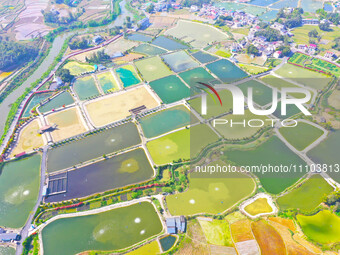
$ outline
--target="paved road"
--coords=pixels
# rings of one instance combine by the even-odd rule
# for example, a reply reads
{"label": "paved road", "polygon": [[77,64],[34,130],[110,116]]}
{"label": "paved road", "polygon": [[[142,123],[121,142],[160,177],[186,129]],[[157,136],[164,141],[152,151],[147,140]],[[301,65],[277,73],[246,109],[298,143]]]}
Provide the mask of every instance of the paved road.
{"label": "paved road", "polygon": [[41,203],[43,196],[43,192],[45,184],[46,179],[47,163],[47,156],[48,146],[45,146],[43,149],[41,165],[40,177],[41,177],[40,181],[40,185],[39,194],[37,201],[29,216],[28,220],[27,220],[25,225],[22,229],[20,233],[21,237],[21,241],[16,250],[16,255],[21,255],[23,251],[23,249],[22,242],[27,238],[31,225],[34,215],[38,208]]}

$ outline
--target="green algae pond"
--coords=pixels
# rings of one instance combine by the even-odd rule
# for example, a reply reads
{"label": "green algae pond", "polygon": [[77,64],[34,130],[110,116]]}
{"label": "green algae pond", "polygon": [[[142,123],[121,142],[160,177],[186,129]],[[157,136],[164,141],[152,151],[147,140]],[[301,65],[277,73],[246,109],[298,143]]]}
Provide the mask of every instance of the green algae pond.
{"label": "green algae pond", "polygon": [[92,97],[99,96],[99,92],[97,88],[93,77],[91,76],[86,76],[88,77],[84,77],[77,79],[73,86],[75,91],[78,96],[80,100],[84,100],[88,99]]}
{"label": "green algae pond", "polygon": [[66,106],[74,103],[74,99],[72,97],[69,92],[64,91],[52,99],[50,101],[39,107],[39,111],[43,113],[49,112],[50,111],[54,109],[57,109],[65,105]]}
{"label": "green algae pond", "polygon": [[163,59],[174,72],[181,72],[191,68],[198,67],[199,64],[192,59],[185,51],[180,51],[176,52],[168,54],[162,56]]}
{"label": "green algae pond", "polygon": [[220,79],[224,82],[227,83],[231,83],[233,82],[241,79],[247,77],[247,73],[235,65],[231,62],[225,59],[222,59],[207,65],[205,66]]}
{"label": "green algae pond", "polygon": [[214,61],[218,59],[218,57],[214,56],[204,52],[200,51],[197,52],[193,53],[192,52],[192,56],[199,61],[199,62],[204,64],[210,62]]}
{"label": "green algae pond", "polygon": [[137,183],[151,179],[154,173],[153,169],[150,164],[143,149],[137,149],[92,164],[67,172],[67,183],[66,192],[49,196],[46,199],[47,202],[55,202],[88,196],[132,184]]}
{"label": "green algae pond", "polygon": [[140,120],[140,123],[143,129],[145,136],[149,138],[158,136],[165,133],[178,128],[189,125],[191,120],[190,112],[184,105],[179,105],[151,115],[145,117]]}
{"label": "green algae pond", "polygon": [[137,128],[134,123],[129,123],[116,127],[91,135],[87,136],[84,138],[55,148],[48,151],[48,172],[54,172],[86,161],[97,157],[135,145],[141,143]]}
{"label": "green algae pond", "polygon": [[168,38],[164,36],[159,36],[153,41],[152,42],[153,45],[161,47],[167,50],[173,51],[182,49],[186,49],[190,48],[188,46],[174,40]]}
{"label": "green algae pond", "polygon": [[190,95],[190,90],[177,76],[173,75],[150,82],[150,87],[154,90],[161,99],[166,104],[178,101],[184,98],[188,98]]}
{"label": "green algae pond", "polygon": [[23,226],[35,204],[38,197],[40,178],[39,178],[41,158],[38,154],[30,157],[23,159],[6,163],[0,173],[0,226],[12,228],[19,228]]}
{"label": "green algae pond", "polygon": [[[340,164],[339,155],[340,134],[340,130],[336,130],[338,131],[331,132],[325,140],[324,140],[318,145],[307,153],[307,156],[311,158],[314,162],[314,163],[321,164],[326,164],[330,166],[336,164]],[[328,171],[327,174],[335,180],[335,181],[340,182],[340,173],[338,172],[332,171]],[[334,171],[335,167],[333,167]]]}
{"label": "green algae pond", "polygon": [[154,206],[148,202],[143,202],[92,215],[59,219],[47,225],[42,231],[42,236],[44,255],[73,255],[85,251],[106,251],[122,249],[128,247],[160,233],[163,228]]}
{"label": "green algae pond", "polygon": [[119,90],[119,87],[112,74],[110,73],[112,72],[106,72],[104,73],[98,74],[97,76],[99,84],[105,93],[106,93]]}
{"label": "green algae pond", "polygon": [[52,96],[53,92],[50,92],[46,93],[40,93],[36,94],[33,96],[32,97],[27,105],[23,114],[23,117],[30,117],[31,115],[31,110],[38,105],[43,101],[51,96]]}
{"label": "green algae pond", "polygon": [[[306,164],[301,158],[294,153],[276,136],[273,136],[255,148],[244,150],[225,150],[224,153],[223,159],[233,163],[238,166],[256,167],[272,165],[273,166],[279,166],[281,165],[290,167],[291,164],[299,166],[300,165],[305,166]],[[269,172],[265,173],[255,172],[253,173],[260,179],[261,183],[268,193],[277,194],[283,191],[287,188],[295,183],[305,173],[300,173],[300,171],[288,173],[282,172]]]}
{"label": "green algae pond", "polygon": [[132,33],[127,36],[127,39],[135,41],[150,42],[152,39],[152,37],[144,34],[138,33]]}
{"label": "green algae pond", "polygon": [[175,236],[169,235],[165,237],[164,237],[159,240],[163,251],[165,252],[171,249],[172,247],[175,243],[177,239]]}
{"label": "green algae pond", "polygon": [[180,73],[179,76],[191,87],[197,85],[197,82],[210,82],[215,80],[215,78],[207,71],[203,68],[201,67],[197,67],[199,68],[191,69],[191,70]]}
{"label": "green algae pond", "polygon": [[133,52],[147,55],[152,56],[158,55],[162,54],[166,52],[165,50],[155,46],[148,44],[140,44],[140,45],[133,49]]}

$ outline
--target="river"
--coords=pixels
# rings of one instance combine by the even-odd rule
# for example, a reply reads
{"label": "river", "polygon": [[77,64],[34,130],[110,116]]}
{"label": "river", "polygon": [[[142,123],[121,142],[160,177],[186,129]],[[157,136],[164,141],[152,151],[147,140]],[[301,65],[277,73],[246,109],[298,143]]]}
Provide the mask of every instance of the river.
{"label": "river", "polygon": [[[48,69],[58,55],[66,39],[76,33],[84,33],[89,31],[89,28],[86,29],[78,30],[64,33],[56,37],[48,54],[42,64],[35,70],[31,76],[29,76],[23,84],[8,95],[0,105],[0,137],[2,136],[4,129],[5,124],[12,104],[24,93],[26,89],[30,87],[32,83],[39,79]],[[120,2],[121,13],[115,21],[104,27],[90,28],[92,30],[101,30],[115,26],[122,26],[127,15],[133,17],[133,14],[131,13],[125,8],[126,0]]]}

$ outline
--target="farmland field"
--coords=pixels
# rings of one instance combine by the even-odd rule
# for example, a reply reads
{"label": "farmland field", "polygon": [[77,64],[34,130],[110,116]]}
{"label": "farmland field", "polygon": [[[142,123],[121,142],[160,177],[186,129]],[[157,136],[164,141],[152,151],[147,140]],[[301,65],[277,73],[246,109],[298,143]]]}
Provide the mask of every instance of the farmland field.
{"label": "farmland field", "polygon": [[[182,193],[167,196],[166,199],[169,210],[172,215],[191,215],[201,213],[207,213],[216,214],[224,211],[246,196],[250,195],[254,188],[254,183],[252,179],[241,173],[236,172],[234,173],[228,173],[227,177],[224,173],[220,175],[216,173],[213,179],[210,175],[203,173],[198,173],[192,172],[189,177],[189,189]],[[219,162],[219,164],[223,164],[223,162]]]}
{"label": "farmland field", "polygon": [[159,79],[172,74],[171,70],[163,63],[159,56],[149,58],[138,61],[135,62],[135,64],[138,69],[139,70],[146,81],[150,81],[154,80]]}
{"label": "farmland field", "polygon": [[304,68],[295,66],[291,64],[286,64],[274,72],[284,78],[287,78],[291,80],[311,88],[316,89],[322,89],[326,87],[330,81],[330,80],[329,76],[305,69]]}
{"label": "farmland field", "polygon": [[99,83],[99,84],[102,88],[104,92],[105,93],[119,90],[119,87],[115,79],[111,73],[112,72],[106,72],[104,73],[98,74],[97,76]]}
{"label": "farmland field", "polygon": [[253,216],[264,213],[269,213],[273,211],[273,209],[269,204],[267,198],[258,198],[253,202],[245,206],[244,210],[248,213]]}
{"label": "farmland field", "polygon": [[74,103],[74,101],[73,97],[69,93],[65,91],[56,96],[52,99],[43,105],[38,108],[39,111],[43,113],[49,112],[49,111],[63,107],[64,105],[66,106]]}
{"label": "farmland field", "polygon": [[324,131],[314,126],[307,123],[302,122],[298,122],[297,126],[295,127],[282,127],[278,130],[288,142],[292,145],[298,150],[301,151],[318,139],[324,132]]}
{"label": "farmland field", "polygon": [[92,65],[81,63],[79,63],[75,61],[70,61],[62,68],[67,69],[69,70],[71,74],[76,76],[86,72],[90,72],[95,70],[95,69]]}
{"label": "farmland field", "polygon": [[[92,135],[86,136],[86,137],[59,147],[54,148],[48,151],[48,172],[52,172],[73,166],[80,163],[102,156],[103,154],[107,154],[139,144],[141,141],[136,126],[132,123],[127,123]],[[92,150],[95,146],[96,150]]]}
{"label": "farmland field", "polygon": [[35,119],[26,126],[24,127],[20,133],[17,144],[13,151],[12,150],[12,155],[14,155],[18,154],[22,152],[29,152],[34,150],[32,149],[36,149],[43,146],[44,145],[44,141],[42,135],[38,133],[39,129],[40,129],[39,120]]}
{"label": "farmland field", "polygon": [[101,99],[88,102],[85,106],[89,116],[93,122],[95,126],[103,126],[110,123],[123,119],[131,115],[130,110],[139,106],[144,105],[149,109],[155,108],[159,104],[154,97],[149,91],[146,87],[139,87],[119,94],[106,96]]}
{"label": "farmland field", "polygon": [[251,221],[248,219],[243,219],[245,220],[240,220],[235,222],[230,225],[231,233],[233,239],[235,243],[254,239],[251,228]]}
{"label": "farmland field", "polygon": [[[227,160],[235,163],[235,165],[246,166],[256,166],[265,165],[280,166],[281,164],[285,166],[292,164],[300,165],[305,165],[305,162],[298,156],[294,153],[276,136],[273,136],[267,140],[267,141],[255,148],[250,149],[246,150],[228,150],[224,151],[224,158]],[[281,192],[296,182],[304,173],[270,173],[268,172],[263,174],[259,173],[255,173],[259,178],[264,188],[270,193],[277,194]]]}
{"label": "farmland field", "polygon": [[338,110],[340,109],[340,90],[338,89],[336,89],[336,91],[335,89],[329,97],[328,100],[329,105],[333,107]]}
{"label": "farmland field", "polygon": [[231,62],[225,59],[223,59],[206,65],[207,68],[225,83],[231,83],[246,77],[247,75],[245,72]]}
{"label": "farmland field", "polygon": [[150,84],[151,88],[155,91],[162,101],[167,104],[170,103],[178,101],[184,98],[188,98],[190,95],[190,90],[177,76],[173,75],[172,75],[150,82]]}
{"label": "farmland field", "polygon": [[56,124],[58,128],[51,132],[51,135],[54,141],[59,141],[69,137],[83,133],[87,130],[84,125],[83,121],[84,121],[82,116],[78,109],[79,108],[69,108],[71,109],[64,110],[59,112],[53,113],[47,116],[47,122],[50,124],[48,125],[52,125]]}
{"label": "farmland field", "polygon": [[[207,46],[210,43],[214,41],[224,41],[229,38],[226,34],[211,26],[210,26],[196,22],[192,22],[184,20],[179,20],[177,24],[174,28],[169,29],[165,34],[170,35],[179,39],[183,40],[183,36],[186,41],[190,41],[190,43],[193,47],[200,48]],[[201,31],[198,34],[197,31]]]}
{"label": "farmland field", "polygon": [[261,254],[264,255],[273,255],[271,254],[280,255],[285,255],[286,253],[286,248],[284,243],[281,237],[277,231],[271,226],[263,220],[259,220],[261,221],[253,222],[251,223],[253,233],[259,246],[261,250]]}
{"label": "farmland field", "polygon": [[88,99],[92,97],[98,96],[100,95],[98,90],[96,86],[94,78],[91,76],[86,76],[88,77],[84,77],[77,79],[73,86],[75,91],[78,96],[80,100],[84,100]]}
{"label": "farmland field", "polygon": [[142,118],[140,119],[140,123],[143,129],[144,135],[149,138],[151,137],[155,137],[159,135],[163,134],[175,129],[189,125],[193,117],[190,116],[190,111],[186,107],[182,105],[177,106],[173,107]]}
{"label": "farmland field", "polygon": [[153,241],[153,242],[147,244],[133,251],[127,253],[127,255],[148,255],[159,254],[160,252],[160,250],[159,245],[157,241]]}
{"label": "farmland field", "polygon": [[316,214],[311,216],[306,216],[299,214],[297,215],[297,219],[302,229],[306,236],[315,241],[322,244],[327,244],[336,242],[340,242],[340,217],[334,214],[327,210],[323,210]]}
{"label": "farmland field", "polygon": [[120,80],[124,87],[127,87],[141,83],[137,73],[132,65],[125,65],[125,66],[115,69],[115,71]]}
{"label": "farmland field", "polygon": [[[44,250],[44,254],[56,255],[60,254],[60,243],[62,243],[63,255],[71,255],[90,250],[108,251],[125,248],[157,234],[162,231],[162,225],[153,205],[148,202],[143,202],[125,207],[119,208],[96,214],[85,216],[59,219],[47,225],[42,231],[42,239]],[[78,242],[74,242],[73,236],[77,236]],[[136,219],[141,222],[136,224]]]}
{"label": "farmland field", "polygon": [[241,67],[247,72],[251,74],[256,74],[264,72],[268,70],[268,68],[266,67],[258,66],[254,65],[240,64],[238,65]]}
{"label": "farmland field", "polygon": [[201,226],[206,238],[208,243],[210,244],[226,246],[233,246],[233,245],[230,232],[229,225],[228,221],[224,220],[212,220],[214,221],[199,220]]}
{"label": "farmland field", "polygon": [[176,52],[164,55],[162,57],[165,63],[167,63],[174,72],[181,72],[198,66],[198,63],[193,60],[185,51],[180,51]]}
{"label": "farmland field", "polygon": [[[201,150],[209,144],[216,141],[218,138],[216,134],[207,126],[203,124],[189,128],[191,129],[185,129],[169,134],[157,139],[151,141],[147,143],[147,147],[156,165],[161,165],[173,162],[174,160],[185,159],[190,159],[190,157],[196,156]],[[191,140],[192,137],[197,137],[195,138]],[[201,139],[197,139],[198,136]],[[204,134],[204,137],[201,135]]]}
{"label": "farmland field", "polygon": [[312,210],[319,205],[322,201],[325,195],[329,194],[334,189],[319,175],[314,175],[306,181],[302,185],[288,193],[278,198],[277,201],[278,204],[282,210],[293,208],[299,209],[304,211],[308,211]]}

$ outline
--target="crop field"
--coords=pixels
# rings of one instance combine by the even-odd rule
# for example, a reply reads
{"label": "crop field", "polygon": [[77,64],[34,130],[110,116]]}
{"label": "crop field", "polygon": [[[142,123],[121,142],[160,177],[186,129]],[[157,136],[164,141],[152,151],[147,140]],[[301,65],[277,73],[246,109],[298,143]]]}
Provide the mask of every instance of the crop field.
{"label": "crop field", "polygon": [[168,132],[175,129],[189,125],[195,117],[191,116],[190,112],[186,107],[182,105],[177,106],[173,107],[142,118],[140,122],[145,136],[149,138],[151,137],[155,137]]}
{"label": "crop field", "polygon": [[65,64],[63,68],[66,69],[68,69],[70,71],[71,75],[73,75],[77,76],[83,73],[91,72],[95,70],[94,66],[90,65],[89,64],[79,63],[75,61],[71,61],[66,64]]}
{"label": "crop field", "polygon": [[153,45],[158,46],[162,48],[167,50],[172,51],[183,49],[187,49],[190,48],[186,45],[182,44],[182,43],[168,38],[164,36],[158,36],[152,43]]}
{"label": "crop field", "polygon": [[248,81],[239,85],[238,87],[242,90],[244,95],[248,95],[246,96],[249,97],[248,92],[248,88],[252,88],[253,90],[253,97],[252,97],[254,102],[262,106],[264,106],[272,102],[272,93],[273,95],[272,89],[255,80],[251,80],[249,81]]}
{"label": "crop field", "polygon": [[294,232],[296,231],[296,228],[293,220],[291,219],[282,218],[278,217],[270,217],[267,219],[271,222],[275,222],[278,223],[283,226],[289,229]]}
{"label": "crop field", "polygon": [[249,55],[245,54],[237,54],[235,57],[240,63],[245,64],[255,64],[261,66],[263,66],[268,58],[262,56],[261,57],[257,57],[251,58]]}
{"label": "crop field", "polygon": [[161,253],[159,245],[157,241],[153,241],[153,242],[147,244],[131,252],[128,252],[127,255],[146,255],[159,254]]}
{"label": "crop field", "polygon": [[[236,172],[232,173],[229,173],[227,178],[223,172],[220,176],[217,172],[213,179],[208,173],[194,173],[196,172],[190,174],[189,179],[189,189],[182,193],[167,196],[166,200],[169,210],[172,215],[192,215],[202,213],[206,213],[217,214],[222,212],[229,208],[240,200],[249,195],[254,190],[254,181],[249,177],[241,173]],[[224,162],[219,162],[220,166]]]}
{"label": "crop field", "polygon": [[[251,127],[247,125],[244,127],[240,128],[240,125],[235,124],[231,125],[232,122],[242,123],[244,119],[247,122],[252,119],[262,120],[264,122],[264,126],[268,126],[271,122],[264,121],[269,118],[266,116],[260,116],[253,114],[247,109],[244,115],[237,115],[229,114],[225,116],[217,118],[220,119],[214,125],[214,121],[211,123],[216,130],[226,139],[244,139],[249,138],[258,132],[262,127]],[[251,125],[260,125],[262,121],[254,121]],[[222,123],[222,120],[226,120],[224,121],[228,123]]]}
{"label": "crop field", "polygon": [[51,114],[47,116],[47,122],[51,125],[57,124],[57,129],[50,133],[54,141],[59,141],[72,136],[77,135],[86,131],[86,129],[84,126],[82,117],[78,109],[76,108],[71,108],[66,110],[54,113]]}
{"label": "crop field", "polygon": [[141,81],[138,76],[133,66],[131,65],[123,65],[125,66],[115,69],[115,71],[116,73],[124,87],[127,87],[135,85],[140,83]]}
{"label": "crop field", "polygon": [[193,57],[199,61],[199,62],[204,64],[207,63],[214,61],[218,59],[217,57],[201,51],[196,51],[198,52],[192,53],[192,55]]}
{"label": "crop field", "polygon": [[243,219],[245,220],[240,220],[235,222],[230,225],[231,234],[233,239],[235,243],[240,242],[251,240],[255,239],[254,238],[251,228],[251,221],[248,219]]}
{"label": "crop field", "polygon": [[[205,147],[209,144],[214,142],[218,140],[218,136],[211,129],[211,128],[203,124],[201,124],[188,129],[184,129],[164,136],[157,139],[151,141],[147,143],[147,147],[156,165],[161,165],[166,164],[181,159],[190,159],[190,157],[194,157]],[[205,135],[202,137],[203,133]]]}
{"label": "crop field", "polygon": [[299,214],[297,215],[297,219],[305,235],[311,239],[319,243],[324,244],[334,243],[340,241],[340,217],[327,210],[323,210],[316,214],[311,216],[306,216]]}
{"label": "crop field", "polygon": [[215,220],[211,221],[199,220],[201,226],[206,238],[207,242],[210,244],[225,246],[233,246],[233,244],[229,227],[229,225],[228,221],[224,220]]}
{"label": "crop field", "polygon": [[267,71],[268,69],[269,68],[260,66],[244,64],[240,64],[238,65],[242,68],[247,72],[251,74],[257,74]]}
{"label": "crop field", "polygon": [[279,255],[285,255],[286,253],[286,248],[284,243],[281,237],[277,231],[270,225],[263,220],[259,220],[261,221],[253,222],[251,223],[253,233],[259,246],[261,250],[261,254],[264,255],[270,255],[274,254]]}
{"label": "crop field", "polygon": [[20,135],[16,146],[12,152],[13,156],[22,152],[29,152],[36,148],[42,147],[44,145],[44,141],[42,135],[38,133],[39,128],[40,130],[39,120],[35,119],[26,126],[23,129],[20,133]]}
{"label": "crop field", "polygon": [[167,104],[181,100],[181,99],[190,97],[190,90],[177,76],[173,75],[172,75],[150,82],[150,84],[151,88],[155,91],[162,101]]}
{"label": "crop field", "polygon": [[69,93],[65,91],[56,96],[52,99],[43,105],[38,108],[39,111],[43,113],[45,113],[51,111],[51,110],[60,108],[64,106],[70,105],[74,103],[74,101],[73,97]]}
{"label": "crop field", "polygon": [[340,89],[336,89],[336,91],[335,89],[329,97],[328,100],[329,105],[333,107],[338,110],[340,109]]}
{"label": "crop field", "polygon": [[107,72],[99,74],[97,76],[99,84],[102,88],[104,92],[105,93],[119,90],[119,87],[115,79],[111,73],[112,72]]}
{"label": "crop field", "polygon": [[145,87],[139,87],[119,94],[111,95],[107,96],[101,99],[88,102],[85,106],[89,116],[93,122],[95,126],[103,126],[110,123],[123,119],[131,115],[130,110],[140,106],[145,105],[149,109],[156,108],[159,104],[149,90]]}
{"label": "crop field", "polygon": [[[48,172],[50,173],[76,165],[104,155],[124,149],[139,144],[141,142],[136,125],[132,123],[127,123],[98,133],[87,136],[86,137],[59,147],[54,148],[48,151]],[[97,150],[93,150],[94,146]]]}
{"label": "crop field", "polygon": [[150,18],[151,27],[154,28],[163,28],[168,27],[172,25],[176,19],[172,17],[156,15],[151,15]]}
{"label": "crop field", "polygon": [[299,209],[303,211],[311,211],[320,204],[323,200],[324,196],[328,194],[333,191],[333,187],[328,184],[326,180],[319,175],[314,175],[306,181],[302,185],[288,193],[278,198],[277,201],[278,204],[282,210],[293,208]]}
{"label": "crop field", "polygon": [[55,202],[83,197],[99,193],[116,188],[121,187],[135,183],[138,183],[150,179],[154,173],[153,169],[149,162],[143,149],[137,149],[91,164],[85,166],[68,172],[67,177],[67,187],[65,193],[58,194],[49,196],[46,200],[48,202]]}
{"label": "crop field", "polygon": [[141,73],[144,79],[149,82],[154,80],[159,79],[172,74],[171,70],[163,63],[159,56],[149,58],[138,61],[135,62],[135,64],[138,69]]}
{"label": "crop field", "polygon": [[324,132],[320,129],[312,125],[302,122],[298,122],[297,126],[295,127],[282,127],[278,130],[288,142],[292,145],[298,150],[301,151],[318,139]]}
{"label": "crop field", "polygon": [[[235,165],[246,166],[253,166],[268,165],[268,164],[277,166],[282,164],[283,165],[288,165],[293,164],[300,165],[305,165],[305,162],[298,156],[294,153],[276,136],[273,136],[265,142],[258,146],[258,147],[246,150],[227,150],[224,152],[225,160],[227,160],[235,163]],[[268,172],[263,174],[259,173],[255,173],[259,178],[263,187],[266,191],[270,193],[277,194],[281,192],[296,182],[303,174],[298,172],[296,173],[270,173]]]}
{"label": "crop field", "polygon": [[134,48],[133,51],[134,52],[146,55],[154,56],[156,55],[160,55],[167,52],[165,50],[155,46],[148,44],[140,44],[140,45]]}
{"label": "crop field", "polygon": [[95,82],[94,78],[91,76],[88,76],[84,77],[77,79],[73,86],[74,90],[78,96],[80,100],[84,100],[88,99],[92,97],[98,96],[100,94],[96,85]]}
{"label": "crop field", "polygon": [[197,67],[199,68],[191,69],[191,70],[180,73],[179,76],[191,87],[198,85],[198,82],[203,82],[207,83],[212,81],[216,79],[207,71],[203,68],[201,67]]}
{"label": "crop field", "polygon": [[[170,29],[165,32],[166,35],[170,35],[176,38],[181,40],[185,39],[185,41],[190,42],[190,45],[197,48],[202,48],[206,46],[210,43],[216,41],[224,41],[230,39],[226,34],[211,26],[204,24],[183,20],[179,20],[176,26]],[[198,34],[197,31],[201,31]]]}
{"label": "crop field", "polygon": [[329,77],[325,75],[299,67],[290,64],[286,64],[279,69],[274,72],[283,78],[287,78],[291,80],[311,88],[318,89],[322,89],[326,87],[330,81]]}
{"label": "crop field", "polygon": [[233,82],[241,79],[247,77],[247,74],[241,69],[235,65],[231,62],[225,59],[222,59],[207,65],[205,66],[220,79],[224,82],[227,83],[231,83]]}
{"label": "crop field", "polygon": [[253,216],[264,213],[269,213],[273,211],[273,209],[269,204],[267,198],[258,198],[253,202],[245,207],[244,210],[248,213]]}
{"label": "crop field", "polygon": [[191,56],[190,56],[184,51],[179,51],[177,52],[176,52],[164,55],[163,54],[162,58],[166,64],[167,63],[174,72],[181,72],[198,66],[199,64],[195,61],[193,60]]}
{"label": "crop field", "polygon": [[293,39],[296,43],[301,44],[309,44],[309,39],[308,34],[311,30],[316,29],[321,37],[322,40],[325,40],[326,44],[320,44],[319,48],[320,47],[326,49],[330,49],[333,44],[334,39],[338,37],[340,30],[338,27],[332,27],[332,30],[328,32],[329,31],[324,31],[320,30],[318,26],[310,25],[304,25],[304,26],[293,28],[295,29],[291,32],[294,34]]}

